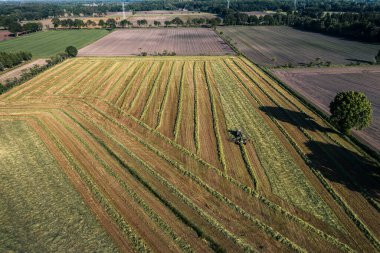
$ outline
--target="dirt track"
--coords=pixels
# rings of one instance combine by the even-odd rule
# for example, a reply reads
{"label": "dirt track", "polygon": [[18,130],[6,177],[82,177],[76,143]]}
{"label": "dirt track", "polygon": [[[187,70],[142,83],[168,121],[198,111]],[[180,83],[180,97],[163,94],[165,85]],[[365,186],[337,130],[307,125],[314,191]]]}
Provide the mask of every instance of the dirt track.
{"label": "dirt track", "polygon": [[79,56],[121,56],[138,55],[142,52],[147,52],[149,56],[156,53],[162,53],[165,49],[169,52],[174,52],[178,55],[219,55],[234,54],[231,48],[210,29],[196,28],[173,28],[171,29],[138,29],[118,30],[79,51]]}
{"label": "dirt track", "polygon": [[13,37],[8,36],[11,34],[9,31],[0,31],[0,41],[11,39]]}
{"label": "dirt track", "polygon": [[380,149],[380,90],[378,86],[380,79],[380,67],[376,66],[370,67],[354,67],[342,68],[304,69],[272,70],[276,75],[293,89],[311,101],[326,113],[329,114],[329,104],[333,99],[337,92],[351,90],[363,91],[369,98],[373,106],[373,122],[371,126],[363,131],[357,131],[354,133],[367,143],[379,151]]}
{"label": "dirt track", "polygon": [[19,67],[7,72],[2,75],[0,75],[0,83],[4,83],[9,79],[18,78],[23,72],[24,71],[31,68],[35,65],[39,65],[39,66],[47,64],[45,59],[39,59],[37,60],[36,60],[27,64],[25,64]]}

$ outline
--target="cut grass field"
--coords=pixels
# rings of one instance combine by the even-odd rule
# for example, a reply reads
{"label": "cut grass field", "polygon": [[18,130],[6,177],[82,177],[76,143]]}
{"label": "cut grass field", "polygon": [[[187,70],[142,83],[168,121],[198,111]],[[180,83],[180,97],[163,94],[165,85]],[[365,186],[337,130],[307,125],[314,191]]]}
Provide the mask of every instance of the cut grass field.
{"label": "cut grass field", "polygon": [[[380,232],[378,162],[341,135],[257,67],[243,57],[229,56],[200,56],[196,57],[92,57],[70,59],[0,96],[0,114],[2,118],[24,119],[37,122],[49,150],[55,150],[66,164],[62,169],[74,173],[70,179],[84,186],[78,191],[93,198],[83,198],[99,217],[103,217],[102,223],[122,251],[156,252],[209,252],[223,250],[230,252],[372,252],[380,250],[379,238]],[[230,141],[229,130],[241,129],[251,137],[249,143],[240,146]]]}
{"label": "cut grass field", "polygon": [[53,56],[57,54],[65,51],[66,47],[70,46],[74,46],[79,49],[101,38],[109,33],[108,31],[104,30],[97,30],[94,29],[90,30],[75,30],[53,31],[47,31],[34,33],[17,38],[7,41],[0,41],[0,51],[11,52],[24,51],[28,51],[32,53],[34,59],[41,58],[47,58]]}
{"label": "cut grass field", "polygon": [[68,251],[79,251],[83,252],[98,251],[116,252],[117,250],[111,239],[100,225],[81,197],[67,177],[37,132],[41,130],[34,120],[23,119],[18,117],[2,117],[0,121],[0,178],[1,186],[0,209],[0,250],[6,252],[31,252],[42,251],[47,252]]}
{"label": "cut grass field", "polygon": [[316,33],[303,31],[284,26],[261,26],[257,27],[247,26],[227,26],[218,28],[218,32],[223,32],[223,36],[232,39],[232,43],[243,53],[254,62],[261,65],[270,66],[280,66],[291,63],[294,66],[301,64],[306,64],[318,58],[325,62],[329,61],[333,64],[347,64],[353,62],[373,62],[374,58],[378,51],[378,45],[352,41]]}

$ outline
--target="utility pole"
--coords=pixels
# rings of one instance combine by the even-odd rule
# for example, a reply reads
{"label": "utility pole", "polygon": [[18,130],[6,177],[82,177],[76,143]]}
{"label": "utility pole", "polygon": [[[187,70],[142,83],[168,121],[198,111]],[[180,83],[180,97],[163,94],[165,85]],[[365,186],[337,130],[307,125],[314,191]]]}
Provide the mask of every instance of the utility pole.
{"label": "utility pole", "polygon": [[227,0],[227,9],[229,9],[230,1],[231,0]]}
{"label": "utility pole", "polygon": [[126,18],[125,13],[125,9],[124,2],[122,2],[122,6],[123,16],[123,20],[127,19]]}

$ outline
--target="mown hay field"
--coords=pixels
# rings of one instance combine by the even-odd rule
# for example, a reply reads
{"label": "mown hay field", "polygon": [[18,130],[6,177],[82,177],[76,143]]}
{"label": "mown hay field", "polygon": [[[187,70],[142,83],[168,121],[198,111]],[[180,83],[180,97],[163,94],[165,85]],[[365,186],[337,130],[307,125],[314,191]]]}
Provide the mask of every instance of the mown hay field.
{"label": "mown hay field", "polygon": [[48,31],[38,32],[27,35],[22,36],[11,40],[1,41],[0,44],[0,51],[10,52],[27,51],[32,53],[34,59],[41,58],[47,58],[63,52],[65,51],[66,47],[70,46],[74,46],[79,49],[101,38],[109,33],[109,32],[105,30],[95,29],[89,30],[75,30],[53,31]]}
{"label": "mown hay field", "polygon": [[219,37],[211,29],[201,28],[163,28],[161,29],[134,29],[118,30],[79,51],[79,56],[124,56],[139,55],[144,52],[150,55],[162,54],[165,50],[169,53],[175,52],[178,55],[219,55],[234,54],[233,50]]}
{"label": "mown hay field", "polygon": [[[200,56],[196,57],[92,57],[69,59],[0,97],[0,117],[37,122],[47,149],[61,156],[63,172],[71,171],[69,178],[84,187],[78,190],[97,217],[102,217],[101,222],[122,251],[153,252],[208,252],[225,250],[231,252],[345,252],[360,251],[373,252],[380,249],[379,238],[380,232],[378,162],[341,135],[257,67],[244,58],[233,56]],[[250,138],[246,145],[232,143],[229,130],[241,129]]]}
{"label": "mown hay field", "polygon": [[316,33],[297,30],[289,27],[281,26],[262,26],[258,27],[246,26],[227,26],[218,28],[218,32],[223,32],[223,36],[230,38],[232,43],[251,60],[258,64],[268,66],[282,66],[289,63],[294,66],[306,64],[319,58],[325,62],[331,62],[331,64],[348,64],[352,62],[373,62],[374,58],[378,51],[378,45],[352,41]]}
{"label": "mown hay field", "polygon": [[291,88],[309,100],[325,113],[329,115],[329,104],[337,93],[342,91],[355,90],[364,92],[371,102],[373,107],[373,121],[371,126],[361,131],[354,131],[355,136],[359,137],[359,139],[374,149],[380,152],[380,90],[378,87],[380,80],[380,67],[376,66],[368,66],[362,67],[356,66],[356,67],[312,69],[287,69],[271,70],[274,74]]}
{"label": "mown hay field", "polygon": [[92,251],[98,251],[117,252],[117,248],[93,215],[65,173],[72,173],[69,171],[63,171],[61,165],[65,164],[58,154],[54,155],[58,150],[48,148],[49,141],[43,135],[43,131],[39,125],[39,121],[36,117],[10,116],[2,115],[0,121],[0,178],[1,186],[0,209],[0,248],[2,252],[41,252],[73,251],[87,252]]}

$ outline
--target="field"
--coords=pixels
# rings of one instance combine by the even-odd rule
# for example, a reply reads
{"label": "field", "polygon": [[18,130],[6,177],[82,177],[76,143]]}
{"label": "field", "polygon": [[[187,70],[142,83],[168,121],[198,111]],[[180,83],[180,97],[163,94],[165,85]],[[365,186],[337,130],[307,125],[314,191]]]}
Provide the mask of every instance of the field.
{"label": "field", "polygon": [[[2,120],[17,120],[29,125],[31,129],[25,132],[38,131],[40,138],[59,163],[60,168],[65,172],[97,216],[121,251],[156,252],[208,252],[224,250],[231,252],[372,252],[380,250],[379,177],[378,162],[341,135],[245,58],[233,56],[200,56],[196,57],[90,57],[70,59],[0,96],[0,112]],[[233,143],[229,131],[240,129],[250,139],[246,145]],[[12,135],[17,129],[11,126],[0,133]],[[14,145],[1,142],[0,147],[1,152]]]}
{"label": "field", "polygon": [[9,31],[0,30],[0,41],[7,40],[11,38],[11,37],[8,36],[11,34]]}
{"label": "field", "polygon": [[1,223],[0,230],[0,248],[2,252],[43,252],[72,251],[90,252],[97,251],[116,252],[117,249],[110,238],[92,214],[60,166],[65,162],[59,160],[59,155],[53,157],[54,150],[47,150],[47,143],[43,143],[43,131],[34,119],[21,116],[15,117],[2,115],[0,121],[0,177],[1,187],[0,210]]}
{"label": "field", "polygon": [[165,12],[159,11],[161,12],[154,11],[150,12],[149,11],[145,12],[138,12],[134,15],[127,17],[127,21],[128,20],[133,23],[133,25],[137,26],[137,20],[141,20],[143,19],[147,20],[148,24],[153,26],[155,20],[161,22],[162,27],[163,26],[165,21],[170,21],[177,17],[178,17],[185,23],[189,20],[202,18],[207,19],[211,19],[217,17],[213,14],[207,13],[190,12],[170,11]]}
{"label": "field", "polygon": [[139,55],[142,51],[150,55],[161,53],[165,50],[169,52],[174,52],[178,55],[217,55],[234,54],[230,47],[210,29],[196,28],[170,28],[166,29],[138,29],[118,30],[79,51],[79,56],[118,56]]}
{"label": "field", "polygon": [[217,29],[223,32],[225,36],[231,38],[234,45],[250,59],[258,64],[268,66],[280,66],[291,63],[293,66],[308,63],[315,60],[320,57],[322,61],[329,61],[333,64],[347,64],[353,62],[372,62],[379,49],[378,45],[345,40],[316,33],[302,31],[282,26],[275,27],[271,26],[255,27],[236,27],[230,26],[228,27],[221,27]]}
{"label": "field", "polygon": [[361,91],[365,93],[372,103],[373,107],[373,122],[371,126],[363,131],[356,132],[356,135],[367,144],[379,151],[380,151],[380,91],[378,87],[380,80],[380,69],[377,65],[372,67],[354,67],[338,68],[316,69],[297,69],[273,70],[273,73],[293,89],[308,99],[320,108],[320,109],[329,115],[329,105],[336,94],[341,91],[354,90]]}
{"label": "field", "polygon": [[5,41],[0,42],[0,51],[5,51],[9,52],[16,51],[28,51],[32,53],[34,59],[41,58],[47,58],[55,55],[64,51],[67,46],[74,46],[79,49],[95,41],[108,34],[108,31],[104,30],[66,30],[64,31],[55,31],[39,32],[17,38],[11,40]]}

